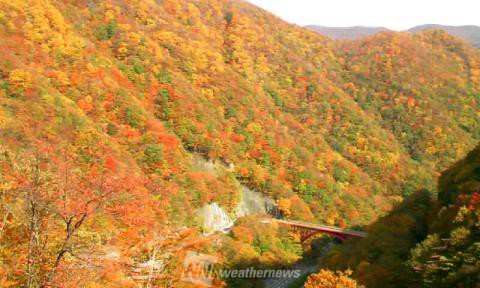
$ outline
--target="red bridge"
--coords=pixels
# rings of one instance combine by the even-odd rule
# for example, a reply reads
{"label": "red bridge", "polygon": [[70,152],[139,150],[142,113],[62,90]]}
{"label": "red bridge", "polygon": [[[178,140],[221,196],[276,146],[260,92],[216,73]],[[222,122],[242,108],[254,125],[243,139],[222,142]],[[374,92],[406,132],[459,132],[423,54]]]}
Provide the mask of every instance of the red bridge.
{"label": "red bridge", "polygon": [[342,241],[346,240],[353,237],[362,238],[367,236],[366,232],[362,231],[343,229],[338,227],[322,225],[307,223],[296,221],[287,220],[271,219],[266,219],[263,221],[275,221],[281,225],[288,226],[294,231],[298,231],[301,235],[301,242],[303,242],[309,238],[319,233],[326,234],[333,236],[337,238]]}

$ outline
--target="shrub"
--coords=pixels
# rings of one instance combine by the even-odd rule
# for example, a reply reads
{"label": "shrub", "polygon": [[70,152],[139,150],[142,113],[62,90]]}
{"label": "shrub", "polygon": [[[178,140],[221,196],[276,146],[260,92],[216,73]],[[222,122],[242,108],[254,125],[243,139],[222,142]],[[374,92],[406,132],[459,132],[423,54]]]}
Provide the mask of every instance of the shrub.
{"label": "shrub", "polygon": [[144,151],[143,161],[148,164],[152,164],[157,163],[163,159],[163,148],[161,145],[157,144],[153,144],[153,145],[148,146]]}
{"label": "shrub", "polygon": [[95,37],[96,35],[97,39],[102,40],[102,41],[111,39],[118,31],[118,26],[115,20],[110,20],[108,23],[98,26],[95,32]]}
{"label": "shrub", "polygon": [[170,84],[172,79],[171,78],[171,74],[166,70],[161,70],[156,76],[156,77],[161,83],[166,84]]}
{"label": "shrub", "polygon": [[137,107],[128,107],[125,112],[125,115],[127,124],[131,126],[131,127],[138,128],[142,127],[146,119],[145,113],[141,108]]}

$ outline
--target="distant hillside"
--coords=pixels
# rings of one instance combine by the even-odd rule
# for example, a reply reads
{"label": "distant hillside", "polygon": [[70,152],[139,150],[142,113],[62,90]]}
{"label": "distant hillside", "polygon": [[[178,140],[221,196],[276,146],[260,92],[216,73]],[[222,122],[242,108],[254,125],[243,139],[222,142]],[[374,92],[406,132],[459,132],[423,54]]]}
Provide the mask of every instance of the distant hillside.
{"label": "distant hillside", "polygon": [[326,36],[336,39],[353,39],[360,38],[368,36],[384,31],[388,31],[388,29],[383,27],[367,27],[363,26],[341,27],[332,27],[313,25],[307,25],[306,28],[319,33]]}
{"label": "distant hillside", "polygon": [[427,30],[428,29],[441,29],[453,35],[463,39],[471,44],[476,47],[480,47],[480,27],[471,25],[463,26],[448,26],[433,24],[429,24],[425,25],[415,26],[407,31],[414,33]]}
{"label": "distant hillside", "polygon": [[[332,27],[313,25],[308,25],[306,28],[332,38],[337,39],[356,39],[372,35],[384,31],[388,31],[388,29],[383,27],[367,27],[363,26],[341,27]],[[433,24],[427,24],[425,25],[419,25],[407,30],[409,32],[415,33],[431,29],[441,29],[468,42],[476,47],[480,47],[480,27],[471,25],[461,26],[449,26]]]}

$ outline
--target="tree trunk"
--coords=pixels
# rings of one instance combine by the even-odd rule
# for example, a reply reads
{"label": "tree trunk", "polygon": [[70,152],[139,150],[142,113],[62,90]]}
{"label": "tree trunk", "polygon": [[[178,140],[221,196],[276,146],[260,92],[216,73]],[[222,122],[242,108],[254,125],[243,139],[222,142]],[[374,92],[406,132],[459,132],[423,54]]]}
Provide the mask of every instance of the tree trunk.
{"label": "tree trunk", "polygon": [[33,193],[30,193],[29,197],[28,212],[28,221],[29,233],[28,252],[26,273],[27,277],[27,288],[34,288],[39,287],[39,272],[37,268],[38,265],[37,260],[38,262],[39,236],[39,224],[37,204],[34,200]]}
{"label": "tree trunk", "polygon": [[149,273],[146,288],[152,288],[152,283],[154,271],[154,267],[156,259],[156,256],[158,248],[156,244],[154,247],[150,258],[151,264],[149,268]]}

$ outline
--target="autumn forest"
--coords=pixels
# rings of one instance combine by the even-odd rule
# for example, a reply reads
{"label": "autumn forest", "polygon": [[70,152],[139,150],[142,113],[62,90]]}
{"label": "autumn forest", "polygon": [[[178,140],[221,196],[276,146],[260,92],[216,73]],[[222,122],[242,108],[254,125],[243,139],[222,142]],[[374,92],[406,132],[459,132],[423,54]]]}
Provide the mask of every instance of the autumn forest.
{"label": "autumn forest", "polygon": [[[286,269],[308,259],[316,268],[288,287],[480,287],[480,113],[480,50],[440,29],[415,33],[387,31],[356,40],[334,40],[287,22],[242,0],[9,0],[0,0],[0,287],[150,287],[204,287],[180,280],[187,251],[198,251],[218,258],[221,269]],[[320,233],[303,242],[299,233],[272,221],[263,221],[267,216],[368,232],[365,238],[341,241]],[[263,280],[214,278],[212,287],[273,287]],[[212,211],[221,213],[224,225],[207,228],[204,220]],[[260,201],[270,204],[263,214],[249,207]]]}

